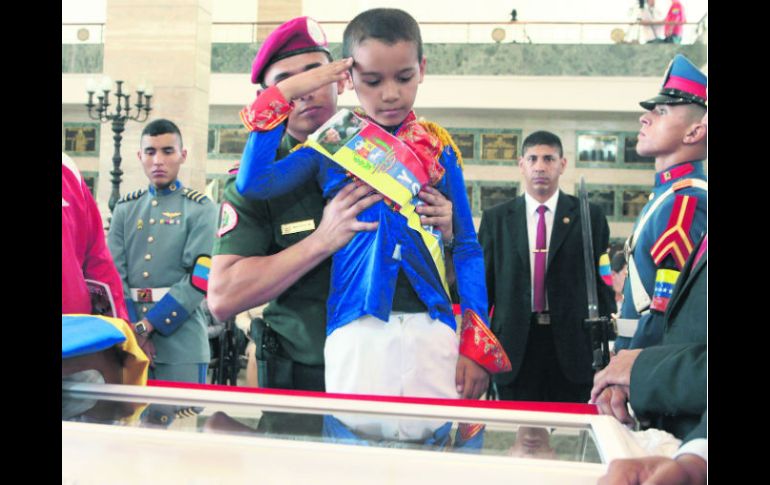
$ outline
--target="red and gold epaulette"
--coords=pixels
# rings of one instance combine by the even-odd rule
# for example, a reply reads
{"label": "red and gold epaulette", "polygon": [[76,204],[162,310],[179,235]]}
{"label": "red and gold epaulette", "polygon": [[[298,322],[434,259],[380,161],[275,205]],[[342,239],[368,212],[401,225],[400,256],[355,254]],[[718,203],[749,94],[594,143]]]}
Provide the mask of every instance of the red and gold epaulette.
{"label": "red and gold epaulette", "polygon": [[651,257],[656,265],[660,265],[664,258],[670,254],[674,259],[675,263],[681,271],[693,248],[693,242],[689,234],[690,229],[698,201],[696,197],[681,195],[676,195],[668,223],[666,228],[650,250]]}
{"label": "red and gold epaulette", "polygon": [[442,151],[445,146],[451,146],[457,158],[457,162],[460,167],[463,168],[463,161],[461,152],[455,143],[450,133],[439,124],[425,120],[420,120],[419,123],[427,130],[436,136],[439,140],[442,146]]}
{"label": "red and gold epaulette", "polygon": [[405,142],[415,153],[422,163],[428,175],[430,184],[435,185],[440,181],[444,174],[445,170],[439,161],[443,146],[437,136],[427,129],[421,123],[414,121],[408,121],[399,131],[397,137]]}
{"label": "red and gold epaulette", "polygon": [[293,103],[286,101],[281,92],[276,86],[271,86],[259,94],[254,102],[242,109],[239,114],[244,126],[250,131],[268,131],[276,127],[285,121],[294,107]]}
{"label": "red and gold epaulette", "polygon": [[463,315],[460,338],[460,354],[474,361],[492,374],[511,371],[512,367],[510,360],[498,339],[473,310],[467,309]]}

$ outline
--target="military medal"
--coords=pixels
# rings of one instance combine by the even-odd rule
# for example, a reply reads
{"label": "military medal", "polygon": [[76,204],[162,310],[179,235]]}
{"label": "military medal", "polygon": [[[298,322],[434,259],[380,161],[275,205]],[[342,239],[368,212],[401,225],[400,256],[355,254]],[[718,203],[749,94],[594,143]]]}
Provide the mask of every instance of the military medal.
{"label": "military medal", "polygon": [[142,230],[143,228],[143,223],[142,219],[138,219],[137,222],[137,227],[136,225],[137,230]]}

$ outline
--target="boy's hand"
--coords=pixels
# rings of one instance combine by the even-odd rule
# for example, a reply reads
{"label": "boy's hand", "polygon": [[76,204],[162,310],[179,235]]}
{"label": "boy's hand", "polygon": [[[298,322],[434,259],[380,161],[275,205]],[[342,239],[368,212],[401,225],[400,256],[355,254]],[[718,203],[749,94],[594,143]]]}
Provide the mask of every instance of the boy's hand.
{"label": "boy's hand", "polygon": [[437,228],[442,234],[442,238],[446,241],[452,240],[453,236],[452,214],[453,208],[452,202],[433,186],[425,185],[417,195],[427,205],[421,205],[416,208],[416,212],[420,215],[420,220],[423,225],[431,225]]}
{"label": "boy's hand", "polygon": [[489,375],[485,369],[472,360],[461,354],[458,358],[456,373],[456,381],[457,391],[463,399],[478,399],[483,393],[487,391],[489,384]]}
{"label": "boy's hand", "polygon": [[352,58],[348,58],[329,63],[292,76],[283,80],[279,81],[276,85],[286,100],[290,101],[307,95],[326,85],[347,79],[348,75],[348,71],[351,67],[353,62]]}

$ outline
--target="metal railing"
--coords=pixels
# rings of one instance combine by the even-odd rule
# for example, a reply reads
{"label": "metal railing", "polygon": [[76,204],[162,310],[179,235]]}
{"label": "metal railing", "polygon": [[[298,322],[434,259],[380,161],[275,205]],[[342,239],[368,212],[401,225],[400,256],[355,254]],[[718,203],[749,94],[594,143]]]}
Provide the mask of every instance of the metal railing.
{"label": "metal railing", "polygon": [[[637,22],[622,21],[616,22],[507,22],[419,22],[424,43],[491,43],[574,44],[611,44],[617,42],[617,33],[622,32],[626,38],[622,42],[635,42],[639,39],[628,39],[641,25]],[[270,22],[213,22],[212,27],[212,43],[257,43],[282,21]],[[62,44],[102,43],[106,26],[102,23],[62,23]],[[698,23],[683,23],[682,44],[691,44],[703,36],[707,30],[707,13]],[[321,21],[330,43],[340,43],[344,29],[349,21]]]}
{"label": "metal railing", "polygon": [[[524,22],[419,22],[424,43],[492,43],[499,42],[508,43],[557,44],[611,44],[616,42],[613,38],[613,31],[617,29],[625,33],[639,27],[640,23],[627,21],[611,22],[544,22],[540,21]],[[261,41],[264,35],[282,22],[217,22],[213,24],[212,43],[255,43]],[[320,21],[330,43],[338,43],[342,41],[342,37],[347,21]],[[691,44],[697,39],[700,23],[683,23],[683,44]]]}

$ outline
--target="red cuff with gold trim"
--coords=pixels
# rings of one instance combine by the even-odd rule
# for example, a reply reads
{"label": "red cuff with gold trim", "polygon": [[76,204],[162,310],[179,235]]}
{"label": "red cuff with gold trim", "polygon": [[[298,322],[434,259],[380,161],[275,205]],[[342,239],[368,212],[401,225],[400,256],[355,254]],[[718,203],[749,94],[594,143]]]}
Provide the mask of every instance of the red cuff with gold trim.
{"label": "red cuff with gold trim", "polygon": [[244,125],[249,131],[268,131],[278,126],[286,120],[294,107],[293,103],[286,101],[281,92],[276,86],[271,86],[259,94],[254,102],[242,109],[239,114]]}
{"label": "red cuff with gold trim", "polygon": [[473,310],[467,309],[463,316],[460,339],[460,354],[474,361],[492,374],[511,371],[512,367],[509,359],[498,339]]}

